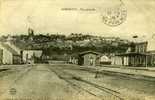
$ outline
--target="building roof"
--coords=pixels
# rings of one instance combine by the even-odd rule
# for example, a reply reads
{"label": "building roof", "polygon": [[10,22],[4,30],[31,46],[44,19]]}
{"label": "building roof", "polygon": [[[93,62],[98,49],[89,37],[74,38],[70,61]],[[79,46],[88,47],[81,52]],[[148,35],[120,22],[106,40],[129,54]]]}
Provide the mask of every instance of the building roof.
{"label": "building roof", "polygon": [[134,44],[139,45],[148,44],[148,42],[146,41],[142,41],[144,42],[137,42]]}
{"label": "building roof", "polygon": [[[145,36],[135,36],[137,37],[134,36],[132,37],[128,37],[128,38],[131,42],[138,43],[142,43],[147,41],[147,40]],[[134,37],[136,38],[133,38]]]}
{"label": "building roof", "polygon": [[155,50],[151,50],[151,51],[146,52],[150,54],[155,54]]}
{"label": "building roof", "polygon": [[101,53],[93,51],[85,51],[78,54],[80,55],[84,55],[89,53],[97,55],[100,55]]}
{"label": "building roof", "polygon": [[128,52],[130,53],[126,53],[116,54],[116,56],[129,56],[142,55],[142,56],[151,55],[148,53],[144,53],[132,52]]}
{"label": "building roof", "polygon": [[1,43],[2,46],[14,55],[19,55],[18,52],[17,52],[7,44],[3,43]]}

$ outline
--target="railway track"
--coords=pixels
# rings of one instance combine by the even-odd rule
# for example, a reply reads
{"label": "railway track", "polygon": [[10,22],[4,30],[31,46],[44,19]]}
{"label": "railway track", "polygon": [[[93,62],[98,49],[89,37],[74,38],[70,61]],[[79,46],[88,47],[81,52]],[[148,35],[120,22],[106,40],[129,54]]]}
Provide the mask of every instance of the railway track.
{"label": "railway track", "polygon": [[[101,99],[102,100],[125,100],[118,91],[102,86],[98,85],[87,80],[85,80],[78,76],[75,76],[75,75],[65,71],[63,69],[57,68],[50,68],[50,70],[56,74],[60,79],[62,79],[72,86],[73,88],[78,89],[79,89],[88,93]],[[94,90],[96,91],[91,91]]]}
{"label": "railway track", "polygon": [[101,70],[96,69],[92,68],[84,67],[67,67],[60,66],[61,69],[63,67],[63,69],[72,70],[77,70],[86,71],[87,72],[96,74],[101,75],[116,76],[118,76],[123,79],[134,79],[142,81],[146,81],[155,82],[155,78],[153,77],[141,75],[137,75],[124,73],[111,71]]}

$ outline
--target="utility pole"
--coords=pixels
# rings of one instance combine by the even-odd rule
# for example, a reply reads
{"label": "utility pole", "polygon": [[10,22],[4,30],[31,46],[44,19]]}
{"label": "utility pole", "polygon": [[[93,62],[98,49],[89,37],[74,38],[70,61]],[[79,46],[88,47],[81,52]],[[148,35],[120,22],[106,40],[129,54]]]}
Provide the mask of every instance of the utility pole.
{"label": "utility pole", "polygon": [[147,67],[147,54],[146,56],[146,69]]}

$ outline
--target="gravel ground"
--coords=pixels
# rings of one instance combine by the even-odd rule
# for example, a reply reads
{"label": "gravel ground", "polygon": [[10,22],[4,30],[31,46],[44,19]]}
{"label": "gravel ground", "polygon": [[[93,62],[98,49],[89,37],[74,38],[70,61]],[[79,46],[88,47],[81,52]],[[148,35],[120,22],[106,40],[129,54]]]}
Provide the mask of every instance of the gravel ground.
{"label": "gravel ground", "polygon": [[21,68],[12,70],[12,73],[8,72],[7,74],[2,77],[0,77],[0,100],[100,100],[99,98],[92,95],[84,91],[79,91],[75,89],[69,84],[63,80],[59,78],[58,77],[57,75],[50,70],[49,71],[49,66],[40,65],[36,65],[34,66]]}
{"label": "gravel ground", "polygon": [[91,73],[86,71],[69,69],[61,69],[69,73],[71,73],[77,76],[79,76],[83,78],[84,79],[97,84],[101,86],[105,86],[120,92],[125,98],[125,99],[132,100],[154,100],[155,98],[155,82],[148,81],[142,80],[138,80],[124,77],[116,76],[102,75],[98,75],[98,78],[95,78],[95,73]]}
{"label": "gravel ground", "polygon": [[[95,76],[97,75],[94,73],[82,70],[77,66],[71,65],[35,65],[31,66],[31,65],[26,66],[28,65],[22,66],[15,66],[9,70],[4,71],[0,72],[0,100],[119,100],[118,98],[98,89],[91,85],[83,82],[68,79],[77,85],[78,85],[76,88],[74,87],[63,79],[62,79],[51,70],[51,68],[53,69],[57,69],[59,72],[64,71],[64,72],[72,74],[77,77],[80,77],[85,80],[98,86],[102,86],[120,93],[119,97],[120,96],[124,98],[124,100],[155,100],[155,82],[151,81],[141,80],[124,77],[118,76],[119,75],[102,74],[98,74],[96,79]],[[78,88],[78,86],[84,89],[84,90]],[[65,75],[61,75],[64,77],[68,76],[64,74]]]}

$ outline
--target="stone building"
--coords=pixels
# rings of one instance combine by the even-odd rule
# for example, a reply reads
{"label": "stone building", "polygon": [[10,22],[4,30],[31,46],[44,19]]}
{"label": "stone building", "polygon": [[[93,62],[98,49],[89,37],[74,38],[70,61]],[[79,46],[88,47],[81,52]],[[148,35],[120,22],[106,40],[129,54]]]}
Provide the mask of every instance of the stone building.
{"label": "stone building", "polygon": [[5,42],[1,42],[0,45],[0,64],[21,64],[22,60],[20,52],[16,52],[16,50],[15,50],[9,45],[7,45],[9,44]]}

